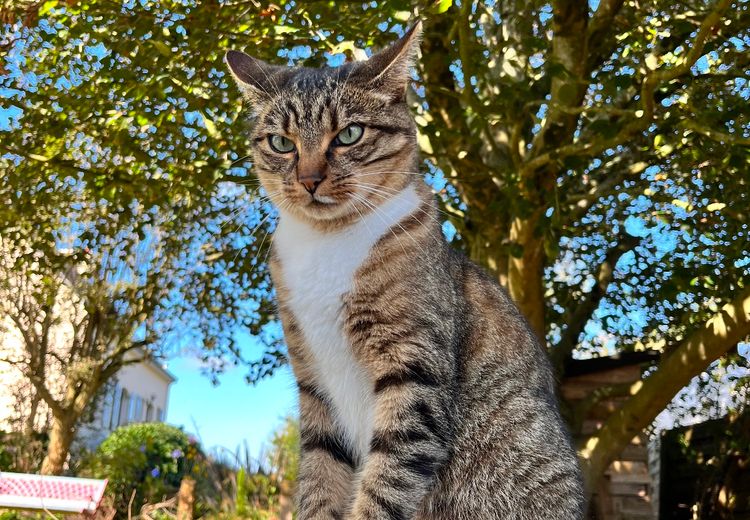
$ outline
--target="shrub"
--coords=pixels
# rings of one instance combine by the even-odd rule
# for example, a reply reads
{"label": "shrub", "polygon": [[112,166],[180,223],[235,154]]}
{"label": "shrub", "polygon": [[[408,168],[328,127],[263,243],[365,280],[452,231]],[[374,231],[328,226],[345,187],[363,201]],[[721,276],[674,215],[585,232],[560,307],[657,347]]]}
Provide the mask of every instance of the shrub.
{"label": "shrub", "polygon": [[0,471],[8,471],[26,473],[34,473],[39,471],[43,459],[46,451],[48,437],[46,433],[35,432],[30,435],[25,435],[19,432],[8,432],[0,431]]}
{"label": "shrub", "polygon": [[247,487],[247,476],[244,468],[240,468],[237,474],[236,479],[237,479],[235,504],[236,512],[239,517],[243,518],[248,515],[247,494],[248,492]]}
{"label": "shrub", "polygon": [[135,495],[132,506],[132,513],[136,514],[144,503],[157,502],[176,493],[183,476],[198,470],[196,463],[202,456],[199,447],[181,430],[175,427],[159,423],[131,424],[115,430],[84,463],[84,472],[96,478],[108,478],[107,493],[113,498],[115,507],[120,515],[127,514],[129,501],[135,489]]}
{"label": "shrub", "polygon": [[[6,438],[6,434],[0,431],[0,471],[14,471],[14,463],[13,456],[9,449],[5,446]],[[1,516],[0,520],[2,520]]]}

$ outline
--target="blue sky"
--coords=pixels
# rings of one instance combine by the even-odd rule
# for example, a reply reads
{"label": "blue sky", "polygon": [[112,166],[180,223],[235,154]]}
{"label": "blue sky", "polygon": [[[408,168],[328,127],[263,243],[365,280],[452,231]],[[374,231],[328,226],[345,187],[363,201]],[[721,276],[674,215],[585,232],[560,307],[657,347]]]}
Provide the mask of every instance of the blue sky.
{"label": "blue sky", "polygon": [[296,394],[291,370],[287,367],[254,386],[246,384],[244,377],[245,373],[242,368],[230,369],[219,377],[219,384],[214,387],[208,377],[201,374],[199,361],[189,358],[178,358],[169,362],[168,369],[178,380],[172,385],[167,413],[167,422],[184,428],[186,432],[193,434],[201,440],[203,446],[209,451],[219,448],[234,453],[246,443],[251,455],[259,456],[274,430],[280,425],[287,414],[296,412]]}

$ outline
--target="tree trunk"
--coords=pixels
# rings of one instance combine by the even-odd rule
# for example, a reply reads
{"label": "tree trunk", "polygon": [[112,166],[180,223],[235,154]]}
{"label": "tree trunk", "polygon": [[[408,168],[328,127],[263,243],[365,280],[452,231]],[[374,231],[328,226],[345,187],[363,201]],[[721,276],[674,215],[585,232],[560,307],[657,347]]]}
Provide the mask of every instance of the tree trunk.
{"label": "tree trunk", "polygon": [[540,341],[544,344],[545,340],[545,332],[544,313],[545,309],[543,277],[544,259],[544,251],[541,239],[535,235],[536,219],[532,217],[527,219],[517,218],[513,221],[510,231],[510,239],[512,243],[523,248],[520,258],[511,254],[509,258],[507,284],[510,295],[529,322]]}
{"label": "tree trunk", "polygon": [[293,491],[290,485],[286,480],[282,480],[279,485],[279,520],[292,520],[294,505],[292,495],[293,497]]}
{"label": "tree trunk", "polygon": [[185,476],[181,481],[178,493],[177,508],[177,512],[176,516],[177,520],[192,520],[193,516],[193,511],[195,499],[195,494],[196,480],[189,476]]}
{"label": "tree trunk", "polygon": [[38,406],[40,401],[40,397],[32,386],[33,397],[32,395],[29,413],[26,419],[24,426],[24,435],[27,439],[31,439],[35,432],[35,421],[38,410]]}
{"label": "tree trunk", "polygon": [[71,445],[75,435],[75,430],[74,425],[77,419],[69,417],[65,417],[53,416],[52,424],[49,435],[49,443],[46,456],[43,461],[41,469],[41,474],[46,475],[59,475],[63,473],[65,463],[68,457]]}
{"label": "tree trunk", "polygon": [[631,396],[623,406],[611,415],[600,429],[590,436],[580,451],[588,483],[597,482],[610,464],[635,437],[663,410],[680,390],[689,383],[693,376],[701,373],[712,362],[722,356],[750,334],[750,289],[746,289],[732,301],[723,306],[719,312],[697,329],[660,362],[657,370],[644,379],[633,384],[631,388]]}

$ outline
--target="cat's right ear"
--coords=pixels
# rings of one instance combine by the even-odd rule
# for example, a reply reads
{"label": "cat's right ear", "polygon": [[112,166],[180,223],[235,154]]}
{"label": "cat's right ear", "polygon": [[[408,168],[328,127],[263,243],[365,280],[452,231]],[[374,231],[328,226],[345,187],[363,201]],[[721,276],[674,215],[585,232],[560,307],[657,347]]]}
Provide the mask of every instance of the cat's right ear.
{"label": "cat's right ear", "polygon": [[258,101],[262,99],[269,99],[280,93],[288,68],[269,64],[239,51],[229,50],[225,56],[225,61],[240,90],[251,101]]}

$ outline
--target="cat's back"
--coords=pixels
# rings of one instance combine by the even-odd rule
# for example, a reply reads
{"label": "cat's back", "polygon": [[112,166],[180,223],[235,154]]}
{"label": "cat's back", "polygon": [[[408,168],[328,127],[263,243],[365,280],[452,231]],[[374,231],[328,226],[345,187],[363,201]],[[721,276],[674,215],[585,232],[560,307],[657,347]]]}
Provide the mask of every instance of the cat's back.
{"label": "cat's back", "polygon": [[[438,481],[419,518],[456,518],[573,519],[581,516],[584,505],[582,481],[576,455],[559,412],[554,387],[554,376],[546,353],[534,336],[527,322],[504,289],[483,270],[457,251],[449,256],[453,275],[460,277],[465,330],[460,359],[458,416],[451,461],[439,475]],[[479,505],[474,497],[486,497]]]}

